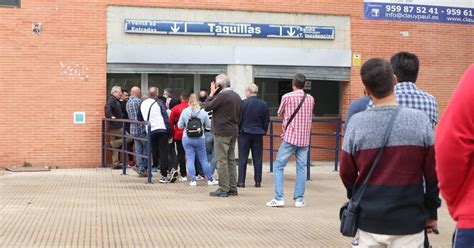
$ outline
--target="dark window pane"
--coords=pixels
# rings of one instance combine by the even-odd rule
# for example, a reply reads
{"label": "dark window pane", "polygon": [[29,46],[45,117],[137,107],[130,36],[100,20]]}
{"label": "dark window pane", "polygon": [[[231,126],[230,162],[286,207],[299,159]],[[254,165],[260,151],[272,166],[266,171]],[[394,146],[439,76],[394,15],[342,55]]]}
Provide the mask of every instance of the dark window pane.
{"label": "dark window pane", "polygon": [[141,86],[141,75],[139,74],[120,74],[110,73],[108,74],[107,75],[107,90],[106,94],[110,96],[110,91],[112,87],[117,85],[122,87],[122,89],[127,89],[130,93],[130,89],[134,86],[142,87]]}
{"label": "dark window pane", "polygon": [[0,0],[0,7],[3,6],[22,7],[21,6],[21,1],[19,0]]}
{"label": "dark window pane", "polygon": [[194,90],[194,75],[190,74],[149,74],[148,81],[148,87],[154,86],[159,88],[159,93],[162,94],[165,88],[169,88],[173,90],[173,95],[178,98],[184,90]]}
{"label": "dark window pane", "polygon": [[[305,87],[305,91],[311,94],[315,99],[315,104],[314,115],[318,117],[339,117],[339,99],[339,82],[323,81],[311,81],[310,84]],[[259,87],[258,97],[267,102],[271,116],[276,116],[282,96],[287,93],[292,91],[291,79],[258,78],[255,78],[255,82]]]}

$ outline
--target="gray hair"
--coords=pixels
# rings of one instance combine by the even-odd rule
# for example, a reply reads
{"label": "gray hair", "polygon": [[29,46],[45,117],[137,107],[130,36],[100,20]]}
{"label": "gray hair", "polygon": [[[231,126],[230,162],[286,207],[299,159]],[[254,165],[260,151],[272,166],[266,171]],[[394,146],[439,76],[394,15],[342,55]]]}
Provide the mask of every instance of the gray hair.
{"label": "gray hair", "polygon": [[256,85],[257,84],[251,83],[247,85],[245,90],[250,93],[253,94],[257,94],[258,92],[258,86]]}
{"label": "gray hair", "polygon": [[225,74],[218,74],[220,75],[216,76],[215,81],[216,79],[216,85],[221,85],[225,88],[229,88],[230,86],[230,78]]}
{"label": "gray hair", "polygon": [[150,98],[157,99],[159,95],[159,89],[156,87],[150,87],[149,90],[148,94]]}
{"label": "gray hair", "polygon": [[116,86],[118,85],[114,86],[113,86],[110,92],[110,94],[114,94],[115,91],[120,91],[121,93],[121,86]]}

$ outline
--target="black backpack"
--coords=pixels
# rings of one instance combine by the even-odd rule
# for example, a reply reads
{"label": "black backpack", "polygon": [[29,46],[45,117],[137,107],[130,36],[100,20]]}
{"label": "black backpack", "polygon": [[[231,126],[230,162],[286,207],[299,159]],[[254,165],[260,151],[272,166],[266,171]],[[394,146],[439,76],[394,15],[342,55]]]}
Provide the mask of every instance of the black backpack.
{"label": "black backpack", "polygon": [[186,128],[186,133],[188,137],[194,138],[198,137],[202,137],[204,131],[202,122],[200,118],[198,118],[199,110],[198,114],[195,115],[191,114],[191,118],[188,120]]}

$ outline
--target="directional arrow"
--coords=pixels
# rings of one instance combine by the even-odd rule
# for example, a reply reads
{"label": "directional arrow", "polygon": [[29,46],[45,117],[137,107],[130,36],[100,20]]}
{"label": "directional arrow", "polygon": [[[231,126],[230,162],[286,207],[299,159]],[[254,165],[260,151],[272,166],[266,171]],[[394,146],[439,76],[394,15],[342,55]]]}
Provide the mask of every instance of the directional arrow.
{"label": "directional arrow", "polygon": [[178,23],[174,23],[173,27],[172,25],[171,28],[172,32],[175,33],[179,31],[180,29],[179,25],[178,27],[177,24]]}
{"label": "directional arrow", "polygon": [[291,26],[289,31],[287,31],[287,34],[292,37],[293,36],[294,36],[296,32],[294,31],[292,27]]}

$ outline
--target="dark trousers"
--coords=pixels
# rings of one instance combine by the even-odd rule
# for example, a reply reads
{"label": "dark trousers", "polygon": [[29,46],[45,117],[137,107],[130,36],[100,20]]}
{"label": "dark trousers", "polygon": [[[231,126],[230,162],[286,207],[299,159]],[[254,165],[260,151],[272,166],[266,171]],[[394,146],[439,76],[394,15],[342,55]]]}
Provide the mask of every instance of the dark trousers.
{"label": "dark trousers", "polygon": [[458,228],[455,233],[454,237],[453,246],[454,248],[458,248],[469,247],[469,248],[474,247],[474,228]]}
{"label": "dark trousers", "polygon": [[168,133],[152,132],[151,137],[152,152],[155,159],[155,155],[159,157],[160,171],[161,175],[166,177],[168,174],[169,166],[167,150],[168,148]]}
{"label": "dark trousers", "polygon": [[176,147],[178,160],[180,174],[182,177],[186,177],[187,176],[186,163],[184,147],[183,148],[182,140],[175,140]]}
{"label": "dark trousers", "polygon": [[256,183],[260,183],[262,180],[262,171],[263,149],[263,135],[252,134],[240,133],[238,140],[239,158],[238,179],[238,183],[245,183],[247,167],[247,163],[250,149],[252,153],[253,164],[254,170],[254,179]]}

